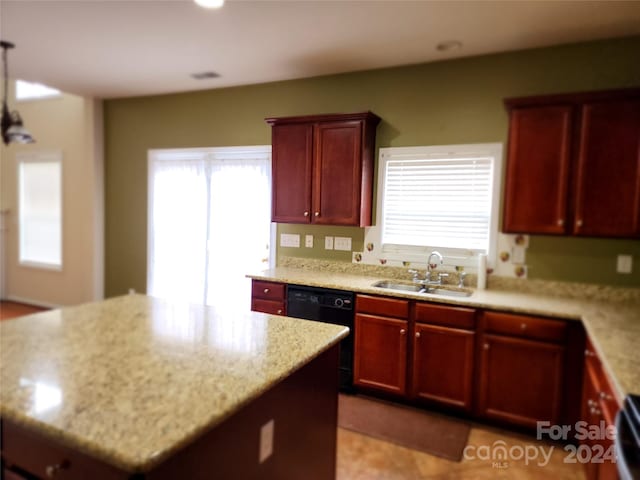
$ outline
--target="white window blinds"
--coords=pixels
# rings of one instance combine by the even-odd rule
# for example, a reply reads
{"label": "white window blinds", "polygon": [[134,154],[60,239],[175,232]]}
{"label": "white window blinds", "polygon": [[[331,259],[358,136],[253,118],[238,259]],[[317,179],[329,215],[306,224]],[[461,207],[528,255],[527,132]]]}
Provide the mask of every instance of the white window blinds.
{"label": "white window blinds", "polygon": [[471,149],[444,147],[424,147],[420,148],[396,148],[382,149],[381,173],[384,177],[382,199],[382,241],[386,251],[392,251],[402,246],[437,247],[468,250],[475,252],[488,252],[490,244],[496,155],[484,149]]}

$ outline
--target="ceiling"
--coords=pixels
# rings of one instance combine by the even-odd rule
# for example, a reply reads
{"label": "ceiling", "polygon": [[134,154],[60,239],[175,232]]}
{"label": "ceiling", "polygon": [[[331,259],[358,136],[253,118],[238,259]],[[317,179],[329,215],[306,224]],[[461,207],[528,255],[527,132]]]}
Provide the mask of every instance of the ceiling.
{"label": "ceiling", "polygon": [[[9,53],[10,76],[40,82],[72,93],[105,98],[156,94],[266,82],[434,61],[451,58],[640,34],[640,1],[328,1],[260,1],[228,0],[220,10],[206,10],[186,0],[0,0],[0,30],[2,39],[14,42],[17,48]],[[453,51],[441,52],[435,48],[438,42],[458,39],[463,47]],[[196,80],[190,74],[215,70],[220,78]]]}

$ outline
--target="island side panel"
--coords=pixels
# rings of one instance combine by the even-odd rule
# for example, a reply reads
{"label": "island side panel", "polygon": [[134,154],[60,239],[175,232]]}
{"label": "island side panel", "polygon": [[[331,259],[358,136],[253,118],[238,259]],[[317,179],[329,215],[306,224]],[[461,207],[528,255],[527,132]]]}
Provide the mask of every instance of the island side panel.
{"label": "island side panel", "polygon": [[[149,473],[146,477],[151,480],[167,480],[187,477],[191,480],[241,479],[280,480],[335,480],[336,466],[339,345],[335,345],[252,402],[238,412]],[[273,454],[263,462],[259,464],[260,434],[261,426],[274,419]]]}

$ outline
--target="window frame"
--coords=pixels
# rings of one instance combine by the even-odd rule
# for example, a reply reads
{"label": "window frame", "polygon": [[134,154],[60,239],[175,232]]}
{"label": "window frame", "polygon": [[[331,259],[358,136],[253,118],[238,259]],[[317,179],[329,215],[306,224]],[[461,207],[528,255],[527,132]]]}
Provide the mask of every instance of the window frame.
{"label": "window frame", "polygon": [[[377,255],[387,260],[426,264],[428,253],[434,250],[439,251],[444,257],[444,265],[451,266],[476,267],[478,260],[478,253],[486,253],[489,266],[494,266],[496,262],[499,229],[500,197],[502,179],[503,143],[490,143],[403,147],[387,147],[379,149],[376,213],[376,224],[368,231],[366,243],[371,243],[376,247]],[[386,162],[394,159],[394,154],[440,156],[445,157],[468,156],[479,156],[492,157],[492,183],[488,251],[482,252],[475,250],[437,246],[422,246],[387,244],[383,244],[382,239],[383,229],[386,174]]]}
{"label": "window frame", "polygon": [[[64,164],[62,151],[56,149],[55,151],[37,152],[16,152],[17,197],[17,227],[18,233],[17,238],[18,262],[19,266],[59,272],[63,271],[64,261],[64,246],[65,242],[64,225]],[[22,240],[22,170],[21,165],[25,163],[58,163],[60,172],[59,184],[60,194],[60,260],[59,264],[48,263],[29,260],[23,260],[22,249],[23,249]]]}

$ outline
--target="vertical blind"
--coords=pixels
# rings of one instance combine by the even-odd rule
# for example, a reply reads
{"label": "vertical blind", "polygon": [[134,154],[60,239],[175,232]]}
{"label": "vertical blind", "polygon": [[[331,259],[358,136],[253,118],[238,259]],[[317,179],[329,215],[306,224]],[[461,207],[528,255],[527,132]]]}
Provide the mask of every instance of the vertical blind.
{"label": "vertical blind", "polygon": [[457,248],[478,251],[488,251],[490,235],[494,165],[494,158],[490,156],[444,156],[414,155],[410,158],[390,153],[384,161],[384,175],[382,242],[385,246],[402,245]]}

